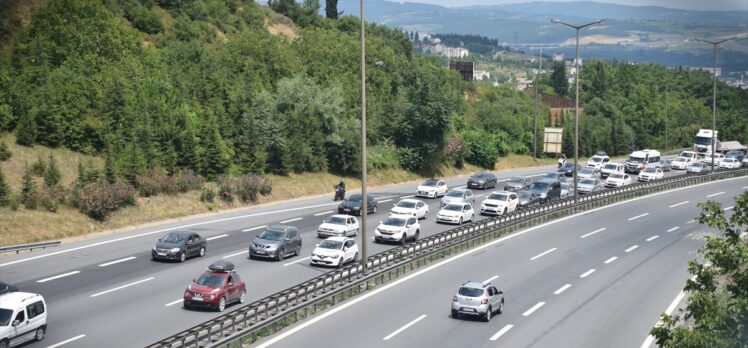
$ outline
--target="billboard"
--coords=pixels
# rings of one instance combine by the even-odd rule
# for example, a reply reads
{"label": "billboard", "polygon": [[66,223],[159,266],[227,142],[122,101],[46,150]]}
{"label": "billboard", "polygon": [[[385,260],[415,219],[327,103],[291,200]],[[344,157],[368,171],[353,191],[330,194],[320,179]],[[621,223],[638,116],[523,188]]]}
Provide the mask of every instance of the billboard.
{"label": "billboard", "polygon": [[462,77],[464,81],[473,81],[474,66],[474,62],[464,61],[449,61],[449,68],[458,72]]}
{"label": "billboard", "polygon": [[545,127],[544,134],[544,153],[560,154],[562,151],[562,139],[563,128],[559,128]]}

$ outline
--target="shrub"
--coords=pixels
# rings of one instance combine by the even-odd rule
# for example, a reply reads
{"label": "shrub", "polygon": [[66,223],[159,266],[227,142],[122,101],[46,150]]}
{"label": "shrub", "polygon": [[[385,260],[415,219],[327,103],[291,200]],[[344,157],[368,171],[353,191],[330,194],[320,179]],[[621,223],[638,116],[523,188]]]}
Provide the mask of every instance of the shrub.
{"label": "shrub", "polygon": [[397,149],[397,154],[398,162],[402,168],[410,171],[414,171],[422,169],[424,165],[424,158],[418,149],[413,148],[409,147],[401,147]]}
{"label": "shrub", "polygon": [[0,161],[5,161],[11,158],[12,157],[12,153],[5,142],[0,142]]}
{"label": "shrub", "polygon": [[203,202],[208,202],[212,203],[214,200],[216,194],[214,190],[211,188],[204,188],[201,193],[200,197],[200,201]]}
{"label": "shrub", "polygon": [[384,170],[399,167],[397,148],[392,143],[388,142],[383,144],[370,147],[367,152],[367,168],[370,170]]}
{"label": "shrub", "polygon": [[150,168],[142,175],[137,175],[135,180],[140,196],[147,197],[161,193],[174,194],[178,192],[178,188],[173,177],[170,176],[160,168]]}
{"label": "shrub", "polygon": [[203,177],[197,174],[191,169],[186,169],[174,175],[174,180],[176,187],[179,192],[187,192],[191,190],[195,190],[200,189],[205,181]]}
{"label": "shrub", "polygon": [[20,203],[24,205],[27,209],[35,209],[37,204],[38,194],[36,184],[32,176],[32,171],[27,165],[23,176],[20,197]]}
{"label": "shrub", "polygon": [[46,169],[46,165],[41,157],[38,157],[37,161],[33,164],[31,168],[31,172],[32,174],[40,177],[44,176]]}
{"label": "shrub", "polygon": [[229,177],[223,176],[218,179],[219,188],[218,193],[219,197],[226,202],[233,203],[234,197],[232,187],[232,181]]}
{"label": "shrub", "polygon": [[0,206],[4,206],[8,204],[9,203],[10,195],[11,193],[10,188],[7,183],[6,183],[4,174],[0,168]]}
{"label": "shrub", "polygon": [[258,197],[260,185],[261,183],[257,176],[250,174],[237,177],[234,184],[236,195],[241,201],[245,203],[252,202],[256,202]]}
{"label": "shrub", "polygon": [[61,174],[59,169],[56,163],[56,161],[53,155],[50,155],[48,161],[43,177],[46,187],[53,187],[58,186],[61,179]]}
{"label": "shrub", "polygon": [[467,149],[465,159],[469,162],[487,169],[493,169],[499,156],[499,153],[497,149],[497,141],[493,135],[482,130],[476,130],[474,131],[468,131],[463,134],[463,138]]}
{"label": "shrub", "polygon": [[76,205],[81,212],[96,220],[104,220],[112,212],[122,207],[135,204],[135,189],[129,185],[120,183],[110,184],[105,180],[98,180],[79,188],[77,195],[78,200]]}
{"label": "shrub", "polygon": [[270,179],[265,177],[262,181],[259,189],[259,193],[264,196],[271,194],[272,190],[272,183]]}
{"label": "shrub", "polygon": [[135,28],[143,32],[151,34],[155,34],[164,30],[163,25],[158,15],[151,10],[141,5],[131,5],[126,11],[126,16],[132,23]]}
{"label": "shrub", "polygon": [[9,207],[14,211],[17,211],[20,205],[21,199],[20,200],[20,195],[16,194],[13,194],[9,196],[8,203]]}

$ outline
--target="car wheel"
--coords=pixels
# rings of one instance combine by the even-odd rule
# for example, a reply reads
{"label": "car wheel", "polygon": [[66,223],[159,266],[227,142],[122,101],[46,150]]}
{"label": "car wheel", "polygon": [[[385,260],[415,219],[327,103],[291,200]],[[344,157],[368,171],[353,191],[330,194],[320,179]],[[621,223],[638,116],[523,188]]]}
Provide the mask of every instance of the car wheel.
{"label": "car wheel", "polygon": [[416,241],[418,240],[420,232],[420,230],[417,230],[416,232],[413,240]]}
{"label": "car wheel", "polygon": [[184,302],[183,305],[184,309],[188,309],[188,310],[192,308],[192,307],[188,302]]}
{"label": "car wheel", "polygon": [[505,207],[502,213],[502,215],[506,215],[508,211],[509,210]]}
{"label": "car wheel", "polygon": [[246,291],[244,288],[241,292],[239,299],[239,303],[244,303],[246,300]]}
{"label": "car wheel", "polygon": [[407,234],[405,233],[404,232],[402,238],[401,236],[400,244],[402,245],[406,245],[407,241]]}
{"label": "car wheel", "polygon": [[489,322],[492,316],[492,312],[493,310],[491,306],[489,306],[484,316],[484,320],[487,322]]}
{"label": "car wheel", "polygon": [[9,348],[9,342],[7,340],[4,340],[0,341],[0,348]]}
{"label": "car wheel", "polygon": [[497,311],[497,314],[502,314],[503,312],[504,302],[503,298],[500,303],[500,305]]}
{"label": "car wheel", "polygon": [[377,210],[377,205],[374,205],[373,210],[373,212],[371,213],[376,214]]}
{"label": "car wheel", "polygon": [[459,319],[459,313],[458,311],[453,309],[452,311],[451,309],[451,317],[454,319]]}
{"label": "car wheel", "polygon": [[186,251],[185,253],[184,251],[180,253],[179,260],[180,262],[184,262],[186,259]]}
{"label": "car wheel", "polygon": [[282,247],[279,251],[278,249],[277,260],[278,261],[282,261],[284,259],[285,255],[285,251]]}
{"label": "car wheel", "polygon": [[464,218],[460,217],[458,223],[458,225],[461,225],[463,223],[463,219]]}
{"label": "car wheel", "polygon": [[201,248],[199,252],[199,256],[202,257],[205,255],[205,247],[201,247]]}
{"label": "car wheel", "polygon": [[423,218],[424,220],[427,219],[429,213],[427,210],[424,214]]}
{"label": "car wheel", "polygon": [[337,267],[340,268],[342,268],[344,265],[344,258],[342,257],[340,257],[339,260]]}
{"label": "car wheel", "polygon": [[41,327],[36,329],[35,335],[34,337],[36,341],[41,341],[44,339],[45,335],[45,328],[43,327]]}
{"label": "car wheel", "polygon": [[359,257],[359,256],[358,252],[354,254],[353,262],[357,262]]}
{"label": "car wheel", "polygon": [[219,312],[223,312],[225,310],[226,304],[226,298],[223,296],[222,296],[219,301],[219,303],[217,307],[217,309]]}
{"label": "car wheel", "polygon": [[299,246],[294,253],[295,254],[293,255],[298,257],[300,255],[301,247],[302,246]]}

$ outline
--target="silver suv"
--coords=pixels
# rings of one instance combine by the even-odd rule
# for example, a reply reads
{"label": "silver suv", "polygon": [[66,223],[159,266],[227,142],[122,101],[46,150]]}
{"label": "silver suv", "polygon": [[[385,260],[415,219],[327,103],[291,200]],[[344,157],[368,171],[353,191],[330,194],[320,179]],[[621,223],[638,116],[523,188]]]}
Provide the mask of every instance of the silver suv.
{"label": "silver suv", "polygon": [[501,314],[503,312],[504,300],[503,292],[498,290],[490,283],[483,283],[471,281],[467,281],[459,288],[458,292],[453,298],[451,309],[451,315],[453,319],[458,319],[460,315],[464,315],[477,316],[485,321],[490,321],[493,313]]}

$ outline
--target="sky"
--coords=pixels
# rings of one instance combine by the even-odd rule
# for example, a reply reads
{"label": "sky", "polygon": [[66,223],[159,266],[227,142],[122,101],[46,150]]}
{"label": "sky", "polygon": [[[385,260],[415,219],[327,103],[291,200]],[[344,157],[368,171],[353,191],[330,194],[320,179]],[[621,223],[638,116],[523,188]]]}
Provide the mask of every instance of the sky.
{"label": "sky", "polygon": [[[748,11],[748,0],[651,0],[592,0],[598,2],[614,3],[623,5],[644,6],[651,5],[672,8],[695,10],[709,10],[728,11],[739,10]],[[492,5],[501,4],[530,2],[536,0],[461,0],[457,1],[453,0],[391,0],[399,2],[412,2],[433,4],[450,7],[474,5]],[[549,2],[562,2],[571,0],[541,0]]]}

